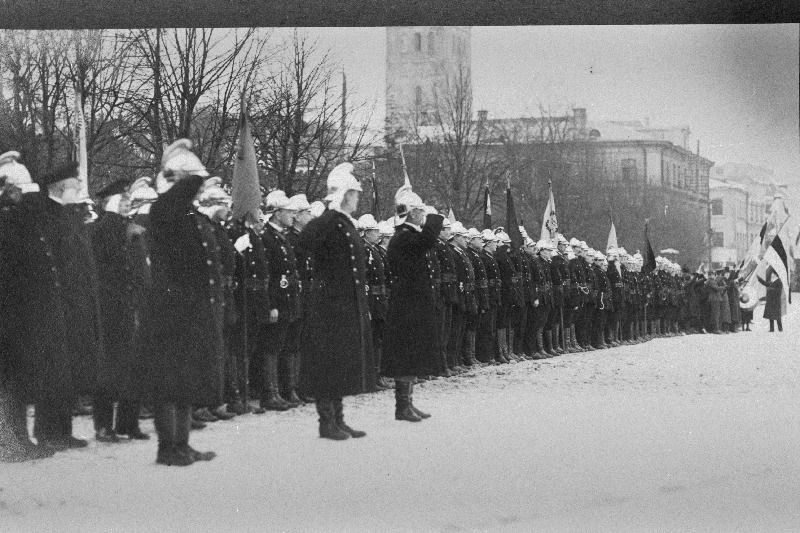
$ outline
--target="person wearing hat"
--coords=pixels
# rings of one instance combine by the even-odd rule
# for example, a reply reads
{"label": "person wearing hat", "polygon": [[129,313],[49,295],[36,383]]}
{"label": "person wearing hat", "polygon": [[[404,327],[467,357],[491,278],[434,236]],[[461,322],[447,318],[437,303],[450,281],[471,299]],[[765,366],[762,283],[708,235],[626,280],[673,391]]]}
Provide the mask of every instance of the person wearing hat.
{"label": "person wearing hat", "polygon": [[587,264],[583,257],[585,252],[578,239],[574,238],[570,240],[570,247],[574,255],[568,266],[573,280],[573,284],[571,290],[576,308],[573,314],[573,319],[570,334],[571,345],[574,350],[579,351],[585,351],[584,345],[586,336],[585,325],[585,316],[588,299],[589,289],[587,283]]}
{"label": "person wearing hat", "polygon": [[440,333],[439,338],[443,370],[441,376],[450,377],[461,371],[458,362],[449,357],[449,350],[453,325],[454,307],[458,306],[458,283],[457,262],[452,245],[448,242],[452,235],[452,225],[448,218],[443,218],[443,225],[433,251],[439,266],[439,273],[440,277],[439,292],[440,311],[439,318]]}
{"label": "person wearing hat", "polygon": [[607,326],[608,316],[613,307],[613,301],[611,285],[607,275],[608,265],[605,255],[598,251],[594,253],[593,265],[593,269],[595,276],[597,292],[597,297],[595,301],[595,309],[593,325],[593,347],[597,349],[605,349],[610,347],[607,342],[608,336]]}
{"label": "person wearing hat", "polygon": [[500,276],[500,291],[501,299],[497,314],[497,328],[496,359],[501,362],[516,363],[518,359],[512,350],[513,346],[513,334],[509,334],[513,327],[513,317],[521,302],[519,298],[521,294],[518,290],[518,270],[510,255],[510,249],[511,239],[504,230],[494,232],[497,239],[497,246],[494,256],[497,262]]}
{"label": "person wearing hat", "polygon": [[[105,371],[101,377],[97,392],[93,396],[93,420],[97,440],[103,442],[119,442],[118,435],[125,435],[131,439],[146,440],[150,437],[140,430],[138,417],[141,406],[132,383],[133,370],[139,355],[139,318],[142,314],[146,296],[150,288],[150,274],[144,228],[129,219],[130,202],[127,179],[117,179],[96,193],[101,209],[91,234],[94,257],[98,267],[100,308],[103,321],[103,335],[105,351]],[[115,417],[114,401],[118,401]]]}
{"label": "person wearing hat", "polygon": [[344,420],[343,397],[374,390],[375,378],[369,304],[366,289],[366,253],[352,214],[356,212],[362,191],[361,185],[354,175],[352,163],[342,163],[334,168],[327,177],[328,208],[321,216],[309,222],[300,235],[300,243],[309,253],[316,270],[304,335],[301,389],[316,398],[320,437],[335,440],[364,437],[366,433],[352,428]]}
{"label": "person wearing hat", "polygon": [[[445,317],[443,316],[445,304],[441,291],[442,276],[441,267],[435,247],[426,253],[427,264],[430,278],[434,286],[434,290],[437,314],[436,315],[436,325],[439,332],[437,336],[437,360],[435,364],[438,372],[428,375],[420,375],[416,377],[415,382],[421,382],[438,379],[438,377],[450,377],[452,374],[447,367],[446,355],[443,350],[442,345],[442,331],[444,327],[444,321]],[[424,206],[424,214],[438,214],[438,212],[431,206]]]}
{"label": "person wearing hat", "polygon": [[448,365],[457,372],[467,371],[466,367],[471,365],[466,347],[468,343],[466,331],[466,325],[469,317],[477,317],[478,312],[475,283],[475,272],[471,261],[467,254],[467,230],[459,221],[451,223],[449,243],[453,252],[456,265],[456,291],[457,303],[453,305],[452,322],[448,347]]}
{"label": "person wearing hat", "polygon": [[[555,247],[549,239],[542,239],[536,243],[537,257],[537,265],[539,273],[540,298],[539,314],[537,324],[539,325],[537,333],[537,343],[541,348],[540,358],[544,353],[548,358],[559,354],[554,350],[553,331],[553,322],[558,314],[553,302],[553,286],[551,274],[551,260]],[[540,332],[542,339],[538,339]]]}
{"label": "person wearing hat", "polygon": [[384,257],[378,245],[381,239],[379,225],[372,214],[364,214],[358,220],[358,227],[362,233],[364,241],[366,258],[366,281],[364,289],[368,299],[371,319],[374,361],[375,362],[376,388],[380,390],[393,388],[381,374],[381,361],[383,350],[383,339],[388,303],[388,298],[386,289],[385,262]]}
{"label": "person wearing hat", "polygon": [[622,319],[625,303],[624,286],[621,266],[619,260],[619,252],[617,248],[609,248],[607,251],[607,259],[608,263],[607,274],[611,287],[613,303],[608,316],[607,326],[610,333],[610,343],[612,347],[617,347],[621,345],[620,330],[622,326]]}
{"label": "person wearing hat", "polygon": [[419,196],[405,185],[399,189],[395,196],[396,213],[399,223],[388,247],[388,265],[393,280],[390,291],[382,367],[383,374],[395,377],[395,419],[416,422],[431,416],[416,409],[413,403],[413,385],[416,376],[437,375],[441,370],[436,287],[429,268],[429,253],[433,250],[442,228],[444,217],[431,213],[426,215],[426,207]]}
{"label": "person wearing hat", "polygon": [[[231,350],[234,335],[237,330],[236,325],[239,319],[235,302],[234,289],[234,279],[237,252],[229,235],[227,226],[231,216],[231,196],[223,189],[221,177],[211,177],[206,179],[195,203],[199,221],[210,228],[213,233],[221,268],[220,273],[222,288],[224,296],[224,326],[225,352],[224,371],[225,375],[223,400],[236,396],[237,380],[236,359]],[[214,422],[220,420],[228,420],[234,417],[235,413],[228,411],[226,403],[216,405],[204,405],[194,406],[193,419],[203,422]]]}
{"label": "person wearing hat", "polygon": [[739,270],[732,270],[728,275],[726,282],[728,286],[727,290],[730,308],[731,320],[731,331],[735,332],[739,331],[739,328],[742,323],[739,303],[741,295],[737,281]]}
{"label": "person wearing hat", "polygon": [[594,351],[594,323],[596,315],[596,304],[598,296],[598,281],[595,270],[593,269],[594,257],[595,251],[583,242],[581,242],[581,257],[584,262],[585,266],[586,301],[581,314],[582,318],[582,334],[579,340],[581,347],[586,351]]}
{"label": "person wearing hat", "polygon": [[295,386],[293,368],[295,354],[289,353],[287,341],[294,336],[299,328],[301,316],[301,304],[300,297],[301,285],[295,251],[287,238],[288,230],[292,227],[296,214],[289,199],[282,190],[274,190],[267,195],[265,201],[268,219],[261,237],[270,271],[269,288],[269,300],[273,308],[270,321],[261,328],[261,335],[258,342],[259,350],[252,371],[257,371],[259,375],[255,380],[259,385],[261,396],[261,407],[268,410],[285,411],[302,403],[298,398],[284,399],[280,392],[280,388],[294,392]]}
{"label": "person wearing hat", "polygon": [[234,205],[234,217],[228,227],[228,232],[236,250],[234,280],[234,299],[239,319],[236,323],[229,339],[231,352],[236,368],[236,387],[228,391],[227,404],[228,410],[238,415],[248,413],[263,414],[267,411],[259,405],[251,405],[250,400],[255,396],[260,397],[261,387],[251,387],[250,376],[251,361],[257,361],[256,354],[261,353],[258,343],[261,336],[260,332],[270,321],[273,307],[269,299],[269,288],[270,270],[264,245],[260,236],[264,228],[259,209],[237,211]]}
{"label": "person wearing hat", "polygon": [[149,218],[149,213],[153,202],[158,198],[158,194],[152,186],[152,179],[147,177],[141,177],[132,183],[129,189],[129,195],[131,206],[129,215],[135,223],[147,229]]}
{"label": "person wearing hat", "polygon": [[538,329],[541,323],[541,309],[543,305],[542,290],[544,286],[537,261],[535,243],[531,238],[526,236],[523,241],[522,256],[525,267],[524,280],[526,311],[526,323],[523,334],[522,345],[523,352],[528,359],[539,359],[547,357],[539,343],[539,334]]}
{"label": "person wearing hat", "polygon": [[61,245],[63,236],[56,219],[47,213],[48,200],[33,181],[18,152],[6,152],[0,156],[0,179],[4,184],[3,206],[0,211],[0,312],[3,317],[3,333],[0,337],[0,415],[4,423],[0,431],[0,462],[16,462],[51,457],[55,452],[54,448],[34,444],[29,437],[27,425],[27,404],[48,401],[59,393],[68,396],[70,392],[67,377],[59,363],[66,365],[66,354],[68,307],[60,287],[59,274],[64,271],[59,256],[53,256],[53,248]]}
{"label": "person wearing hat", "polygon": [[303,328],[307,314],[308,300],[308,295],[311,289],[314,277],[314,266],[309,251],[304,248],[300,242],[300,233],[314,217],[311,212],[311,206],[305,194],[296,194],[289,199],[289,209],[295,213],[292,225],[286,232],[286,238],[295,254],[300,286],[299,297],[301,304],[301,316],[296,326],[290,329],[290,334],[286,342],[286,350],[287,354],[284,360],[288,367],[285,373],[291,379],[281,382],[280,393],[289,403],[314,403],[314,399],[308,395],[298,393],[297,389],[302,365],[301,346]]}
{"label": "person wearing hat", "polygon": [[[74,206],[81,198],[81,183],[78,177],[78,164],[71,161],[57,167],[50,173],[39,178],[39,184],[47,190],[48,196],[43,206],[42,221],[53,230],[49,262],[55,261],[50,279],[57,283],[63,299],[64,311],[69,317],[64,325],[66,356],[58,361],[44,361],[40,363],[51,369],[47,373],[46,382],[39,385],[50,392],[48,399],[37,404],[34,434],[38,441],[58,449],[87,446],[87,441],[72,437],[73,404],[78,397],[93,394],[104,371],[103,341],[98,292],[98,275],[85,218],[84,208]],[[67,390],[58,390],[63,381],[67,382]]]}
{"label": "person wearing hat", "polygon": [[585,274],[583,270],[584,261],[579,257],[580,249],[580,244],[574,237],[565,247],[565,256],[567,270],[570,281],[569,286],[565,293],[565,308],[570,310],[564,315],[569,317],[564,325],[568,353],[575,353],[584,351],[577,342],[576,324],[580,324],[581,318],[580,314],[584,304],[584,299]]}
{"label": "person wearing hat", "polygon": [[198,461],[209,461],[217,455],[213,452],[199,452],[189,445],[192,405],[218,405],[222,404],[225,358],[223,265],[214,229],[209,219],[195,210],[194,200],[202,191],[209,174],[197,156],[191,151],[192,143],[182,138],[166,148],[161,161],[161,170],[156,180],[160,194],[150,210],[148,230],[153,284],[141,329],[145,332],[144,349],[135,373],[142,388],[142,400],[155,405],[155,426],[158,437],[157,464],[186,466]]}
{"label": "person wearing hat", "polygon": [[710,313],[709,320],[709,325],[708,332],[718,334],[722,333],[721,312],[723,302],[722,293],[725,289],[722,282],[723,274],[723,269],[717,269],[714,276],[710,276],[705,283],[705,287],[708,295],[708,304]]}
{"label": "person wearing hat", "polygon": [[476,356],[477,350],[477,332],[479,324],[485,319],[484,315],[488,314],[491,309],[488,284],[488,276],[483,259],[483,242],[481,234],[476,228],[470,228],[466,233],[464,239],[467,245],[465,251],[474,272],[475,286],[475,312],[467,315],[465,325],[465,338],[462,358],[468,366],[486,366],[487,363],[477,360]]}
{"label": "person wearing hat", "polygon": [[498,337],[497,320],[500,306],[502,305],[501,280],[500,268],[495,256],[499,240],[491,230],[486,229],[480,234],[483,242],[483,248],[481,256],[487,275],[489,306],[488,312],[483,314],[479,323],[476,338],[476,357],[479,361],[493,365],[509,362],[498,349]]}
{"label": "person wearing hat", "polygon": [[551,314],[550,323],[552,334],[553,350],[559,355],[567,353],[567,348],[565,344],[565,332],[562,328],[569,322],[563,318],[569,313],[569,307],[565,308],[565,296],[570,287],[570,281],[565,256],[568,242],[563,235],[557,234],[555,241],[555,248],[552,252],[550,263],[551,279],[553,290],[553,310]]}

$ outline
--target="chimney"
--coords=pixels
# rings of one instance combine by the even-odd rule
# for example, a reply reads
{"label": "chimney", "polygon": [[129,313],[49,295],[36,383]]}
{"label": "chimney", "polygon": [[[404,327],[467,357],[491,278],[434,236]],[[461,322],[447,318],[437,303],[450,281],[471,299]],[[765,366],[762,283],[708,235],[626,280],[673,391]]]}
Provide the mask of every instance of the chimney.
{"label": "chimney", "polygon": [[488,115],[488,111],[486,110],[479,110],[478,113],[478,118],[479,122],[485,122],[487,119]]}
{"label": "chimney", "polygon": [[574,115],[574,119],[575,129],[579,131],[585,130],[587,125],[587,112],[586,108],[574,108],[573,111]]}

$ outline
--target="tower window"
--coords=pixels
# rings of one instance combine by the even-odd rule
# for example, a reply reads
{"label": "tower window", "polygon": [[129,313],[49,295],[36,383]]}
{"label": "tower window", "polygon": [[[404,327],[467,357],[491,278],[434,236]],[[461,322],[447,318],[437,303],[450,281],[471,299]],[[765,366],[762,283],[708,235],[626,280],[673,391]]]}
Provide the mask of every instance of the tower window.
{"label": "tower window", "polygon": [[422,38],[421,33],[415,33],[415,50],[417,51],[421,51],[422,49]]}
{"label": "tower window", "polygon": [[622,176],[624,181],[631,182],[637,180],[637,168],[635,159],[622,159]]}
{"label": "tower window", "polygon": [[431,32],[428,35],[428,53],[433,54],[435,50],[434,38],[434,34],[435,33]]}

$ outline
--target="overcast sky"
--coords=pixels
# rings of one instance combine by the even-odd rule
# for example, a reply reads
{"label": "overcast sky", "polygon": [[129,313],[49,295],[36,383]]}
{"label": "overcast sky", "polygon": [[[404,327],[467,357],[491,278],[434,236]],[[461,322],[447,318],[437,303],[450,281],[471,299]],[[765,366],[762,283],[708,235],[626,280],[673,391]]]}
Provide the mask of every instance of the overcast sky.
{"label": "overcast sky", "polygon": [[[800,184],[800,166],[798,45],[800,25],[591,26],[472,27],[472,66],[475,109],[486,109],[491,117],[513,117],[536,114],[540,103],[557,111],[575,106],[587,108],[589,120],[649,118],[654,125],[690,125],[692,147],[700,140],[701,154],[718,163],[733,161],[765,166],[774,170],[779,178]],[[386,30],[382,28],[305,28],[347,71],[349,94],[377,104],[373,125],[382,129],[384,112]]]}

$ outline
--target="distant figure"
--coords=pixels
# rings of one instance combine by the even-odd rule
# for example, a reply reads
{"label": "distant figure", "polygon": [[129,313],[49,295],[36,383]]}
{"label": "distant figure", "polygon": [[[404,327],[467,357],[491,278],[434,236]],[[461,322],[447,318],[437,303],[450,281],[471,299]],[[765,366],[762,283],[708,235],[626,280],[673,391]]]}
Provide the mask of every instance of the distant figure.
{"label": "distant figure", "polygon": [[[740,305],[740,313],[742,325],[742,331],[753,331],[749,328],[753,318],[753,307],[745,307]],[[744,279],[738,282],[740,293],[739,301],[743,304],[747,304],[749,301],[749,295],[741,290],[745,283]]]}
{"label": "distant figure", "polygon": [[774,332],[774,323],[777,322],[779,332],[782,332],[782,315],[781,294],[783,289],[781,280],[771,267],[767,273],[767,281],[759,277],[758,281],[767,288],[766,303],[763,317],[769,320],[770,326],[770,332]]}

